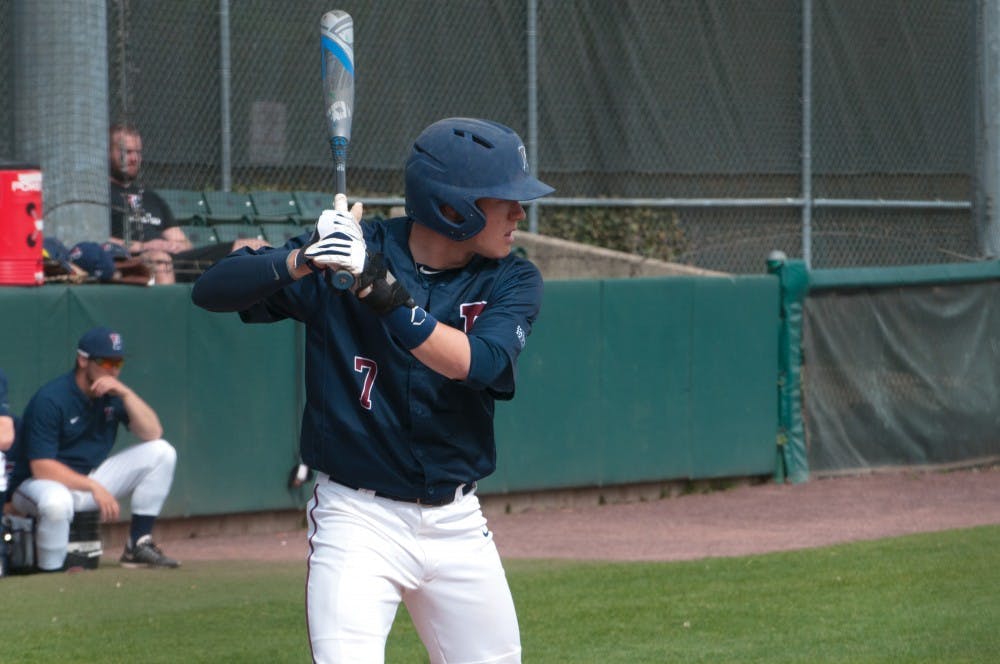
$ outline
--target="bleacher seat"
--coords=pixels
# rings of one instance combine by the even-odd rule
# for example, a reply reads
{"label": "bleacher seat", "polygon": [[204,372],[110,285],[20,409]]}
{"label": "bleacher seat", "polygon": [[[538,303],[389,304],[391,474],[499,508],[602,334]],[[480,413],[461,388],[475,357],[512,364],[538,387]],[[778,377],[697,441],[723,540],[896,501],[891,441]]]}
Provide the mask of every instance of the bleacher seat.
{"label": "bleacher seat", "polygon": [[255,238],[256,239],[265,239],[262,231],[259,225],[244,221],[246,222],[223,222],[213,223],[210,227],[216,237],[218,242],[229,243],[239,239]]}
{"label": "bleacher seat", "polygon": [[217,243],[217,238],[212,227],[199,224],[182,224],[178,226],[185,234],[195,248],[201,247]]}
{"label": "bleacher seat", "polygon": [[254,208],[255,220],[259,223],[287,221],[295,220],[299,215],[298,206],[291,191],[270,191],[258,190],[250,192],[250,197]]}
{"label": "bleacher seat", "polygon": [[195,190],[173,189],[155,189],[154,191],[161,197],[168,206],[178,224],[190,224],[203,222],[206,216],[206,206],[202,192]]}
{"label": "bleacher seat", "polygon": [[309,229],[295,223],[267,222],[260,222],[259,227],[263,233],[265,239],[271,246],[280,247],[291,238],[310,231]]}
{"label": "bleacher seat", "polygon": [[297,220],[301,225],[311,225],[315,223],[323,211],[333,207],[333,194],[329,192],[309,191],[295,191],[293,194],[299,209]]}
{"label": "bleacher seat", "polygon": [[204,191],[203,194],[206,206],[207,216],[207,221],[210,225],[251,223],[255,213],[252,200],[247,192]]}

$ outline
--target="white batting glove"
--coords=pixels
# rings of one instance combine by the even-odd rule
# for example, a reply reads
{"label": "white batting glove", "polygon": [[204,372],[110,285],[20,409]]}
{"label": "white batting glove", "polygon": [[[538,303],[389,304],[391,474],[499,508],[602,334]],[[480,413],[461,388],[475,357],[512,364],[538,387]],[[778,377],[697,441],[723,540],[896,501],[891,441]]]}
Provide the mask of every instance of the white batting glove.
{"label": "white batting glove", "polygon": [[360,226],[351,212],[332,210],[324,210],[317,223],[316,232],[318,239],[304,249],[305,259],[320,267],[335,269],[339,268],[344,269],[355,275],[360,274],[364,269],[366,254],[366,246]]}

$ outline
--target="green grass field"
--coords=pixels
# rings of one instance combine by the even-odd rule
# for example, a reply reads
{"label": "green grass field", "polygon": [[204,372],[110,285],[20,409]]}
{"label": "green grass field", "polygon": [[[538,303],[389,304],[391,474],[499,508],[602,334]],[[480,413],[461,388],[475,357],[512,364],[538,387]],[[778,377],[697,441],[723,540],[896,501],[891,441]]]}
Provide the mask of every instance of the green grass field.
{"label": "green grass field", "polygon": [[[1000,525],[760,556],[666,563],[596,563],[510,560],[506,564],[519,615],[525,663],[750,662],[1000,662]],[[187,563],[181,570],[127,570],[112,566],[81,573],[0,578],[4,610],[0,662],[309,662],[304,623],[303,563]],[[394,664],[428,661],[405,610],[401,610],[388,644],[386,661]]]}

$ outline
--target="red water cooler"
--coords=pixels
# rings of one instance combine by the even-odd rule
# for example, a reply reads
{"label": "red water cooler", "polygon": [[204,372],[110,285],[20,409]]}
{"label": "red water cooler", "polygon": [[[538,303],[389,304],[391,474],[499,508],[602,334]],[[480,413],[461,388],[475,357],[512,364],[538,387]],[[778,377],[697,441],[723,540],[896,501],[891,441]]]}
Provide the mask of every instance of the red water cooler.
{"label": "red water cooler", "polygon": [[43,255],[42,174],[38,166],[20,165],[7,165],[0,163],[0,285],[25,285],[32,286],[44,283]]}

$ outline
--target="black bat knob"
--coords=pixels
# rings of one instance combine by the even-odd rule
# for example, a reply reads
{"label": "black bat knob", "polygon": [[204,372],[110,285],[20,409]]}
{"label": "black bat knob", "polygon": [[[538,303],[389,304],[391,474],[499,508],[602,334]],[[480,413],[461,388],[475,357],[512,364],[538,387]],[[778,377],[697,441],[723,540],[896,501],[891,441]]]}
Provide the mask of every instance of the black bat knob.
{"label": "black bat knob", "polygon": [[342,290],[346,290],[352,287],[355,281],[354,275],[347,271],[343,270],[339,270],[333,274],[331,283],[335,289]]}

